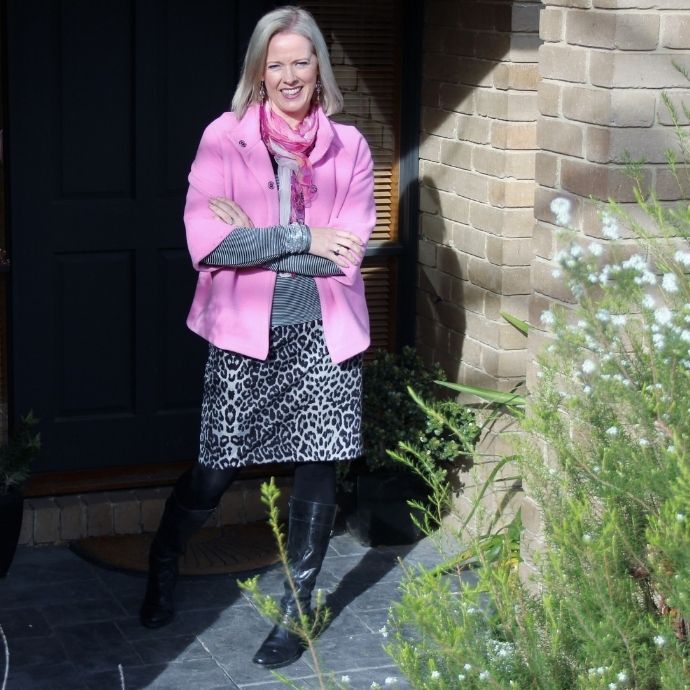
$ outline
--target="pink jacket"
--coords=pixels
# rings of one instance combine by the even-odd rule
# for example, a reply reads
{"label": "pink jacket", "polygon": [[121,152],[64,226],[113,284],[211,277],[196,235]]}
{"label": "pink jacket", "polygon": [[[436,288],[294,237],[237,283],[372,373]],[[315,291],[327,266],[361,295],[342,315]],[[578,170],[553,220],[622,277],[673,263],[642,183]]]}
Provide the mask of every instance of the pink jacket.
{"label": "pink jacket", "polygon": [[[224,196],[238,203],[257,227],[277,225],[279,217],[278,195],[269,155],[260,138],[258,108],[252,105],[240,122],[233,113],[226,112],[208,126],[203,134],[189,177],[190,184],[184,215],[188,246],[194,267],[199,273],[197,287],[187,321],[188,328],[218,347],[263,360],[268,355],[271,305],[277,273],[263,268],[218,268],[198,264],[234,227],[217,219],[208,208],[209,197]],[[313,181],[317,188],[305,217],[306,225],[347,229],[367,242],[375,224],[373,164],[368,144],[356,128],[332,122],[322,112],[316,142],[310,157],[313,167]],[[339,363],[365,350],[370,342],[369,321],[360,266],[350,266],[339,276],[315,278],[320,298],[325,341],[332,360]]]}

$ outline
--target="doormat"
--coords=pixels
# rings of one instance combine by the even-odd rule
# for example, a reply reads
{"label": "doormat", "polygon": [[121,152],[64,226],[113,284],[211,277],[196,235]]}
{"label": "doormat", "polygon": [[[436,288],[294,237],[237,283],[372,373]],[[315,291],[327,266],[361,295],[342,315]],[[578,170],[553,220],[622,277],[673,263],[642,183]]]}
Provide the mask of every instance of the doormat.
{"label": "doormat", "polygon": [[[273,536],[266,522],[204,528],[190,539],[185,556],[180,561],[180,575],[186,576],[223,574],[249,571],[273,565],[280,560]],[[109,569],[144,573],[148,571],[148,554],[154,534],[145,534],[90,537],[72,543],[71,549],[81,557]]]}

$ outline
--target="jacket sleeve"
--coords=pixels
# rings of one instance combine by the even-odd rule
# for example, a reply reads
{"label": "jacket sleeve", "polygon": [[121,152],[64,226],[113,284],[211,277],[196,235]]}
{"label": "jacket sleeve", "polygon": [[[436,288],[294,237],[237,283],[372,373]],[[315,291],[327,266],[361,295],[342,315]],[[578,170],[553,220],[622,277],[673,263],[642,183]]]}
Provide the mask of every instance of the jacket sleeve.
{"label": "jacket sleeve", "polygon": [[222,154],[218,129],[216,123],[211,123],[204,132],[188,178],[190,184],[186,199],[184,218],[188,248],[194,268],[198,271],[217,271],[220,267],[201,264],[201,261],[218,246],[233,228],[216,217],[210,209],[208,203],[212,197],[228,196],[225,183]]}
{"label": "jacket sleeve", "polygon": [[[350,183],[343,202],[335,217],[330,223],[330,227],[349,231],[355,234],[367,244],[376,222],[376,211],[374,197],[374,185],[373,162],[369,146],[361,134]],[[344,275],[336,275],[329,278],[352,286],[360,273],[361,262],[341,269]]]}

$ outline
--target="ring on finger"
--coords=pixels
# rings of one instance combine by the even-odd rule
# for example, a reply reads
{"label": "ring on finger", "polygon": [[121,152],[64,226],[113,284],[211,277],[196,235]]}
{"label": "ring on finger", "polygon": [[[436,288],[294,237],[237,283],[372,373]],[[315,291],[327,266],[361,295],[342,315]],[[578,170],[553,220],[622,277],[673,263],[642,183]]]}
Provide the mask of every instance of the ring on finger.
{"label": "ring on finger", "polygon": [[333,252],[337,257],[340,253],[339,247],[335,246],[337,247],[333,250]]}

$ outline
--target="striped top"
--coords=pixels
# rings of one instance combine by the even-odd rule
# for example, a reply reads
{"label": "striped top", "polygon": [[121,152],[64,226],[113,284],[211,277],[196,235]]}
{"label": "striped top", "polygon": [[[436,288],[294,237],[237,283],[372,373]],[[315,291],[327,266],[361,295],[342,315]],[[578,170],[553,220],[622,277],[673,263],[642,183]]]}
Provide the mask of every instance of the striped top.
{"label": "striped top", "polygon": [[214,266],[248,267],[261,266],[278,273],[273,299],[271,322],[271,327],[322,319],[318,293],[313,276],[343,275],[341,269],[331,260],[306,253],[311,245],[311,233],[305,224],[297,222],[284,226],[279,225],[265,228],[235,228],[201,263]]}

